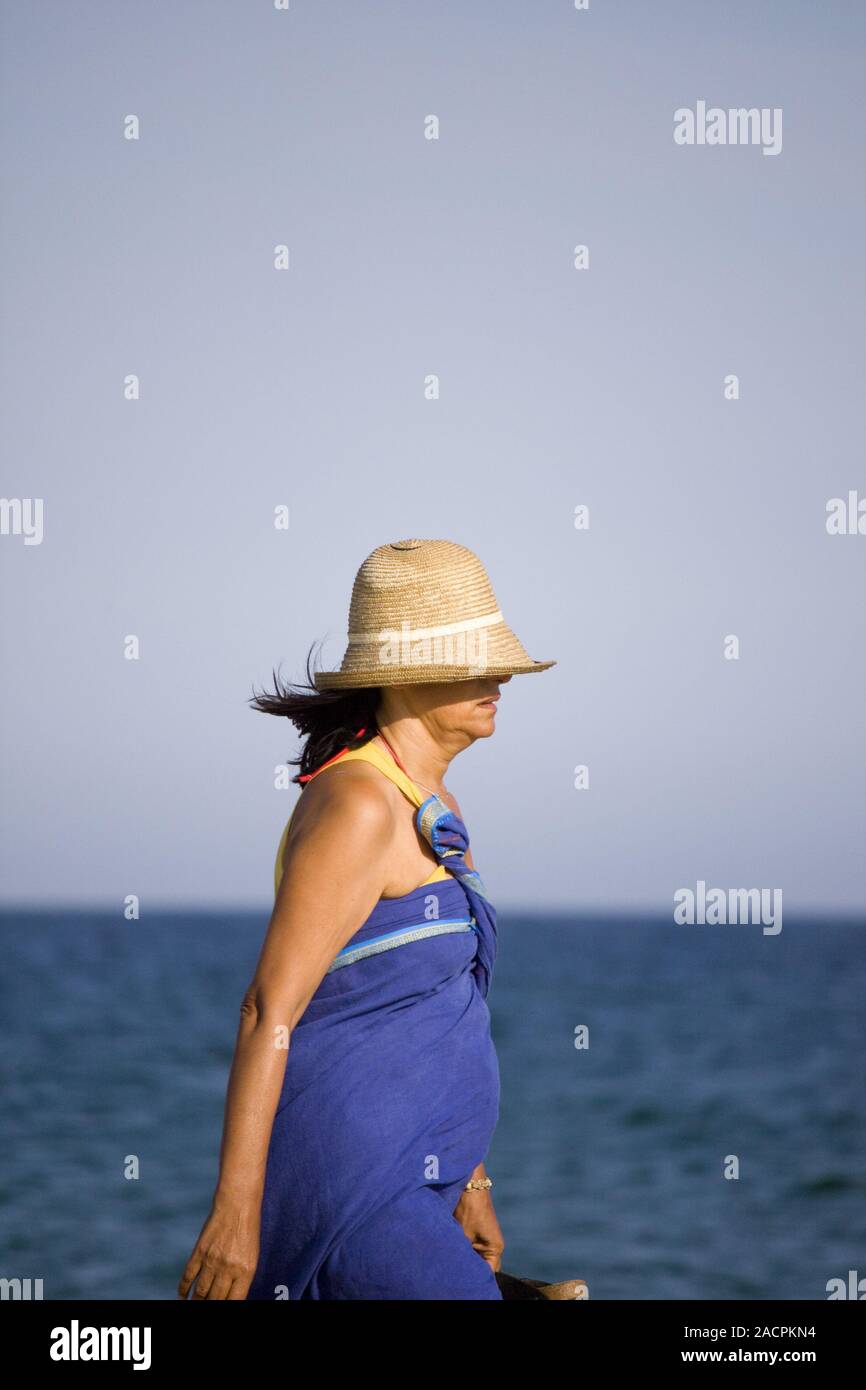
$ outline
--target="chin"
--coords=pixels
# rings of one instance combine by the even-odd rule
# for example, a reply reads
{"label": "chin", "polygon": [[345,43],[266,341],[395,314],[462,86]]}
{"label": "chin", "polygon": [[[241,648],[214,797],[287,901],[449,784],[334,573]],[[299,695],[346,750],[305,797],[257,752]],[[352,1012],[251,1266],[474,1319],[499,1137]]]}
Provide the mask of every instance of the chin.
{"label": "chin", "polygon": [[487,714],[482,713],[476,722],[473,731],[476,737],[490,737],[496,730],[495,713]]}

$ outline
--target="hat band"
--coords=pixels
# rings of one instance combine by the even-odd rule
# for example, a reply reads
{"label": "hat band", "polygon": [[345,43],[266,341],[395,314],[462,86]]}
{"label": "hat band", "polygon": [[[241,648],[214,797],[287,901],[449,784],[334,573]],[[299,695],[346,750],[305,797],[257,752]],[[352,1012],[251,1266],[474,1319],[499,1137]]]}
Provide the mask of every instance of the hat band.
{"label": "hat band", "polygon": [[448,624],[425,628],[409,629],[408,622],[404,621],[399,631],[394,628],[374,633],[348,633],[348,641],[350,645],[364,643],[388,641],[399,635],[404,640],[412,641],[451,635],[487,627],[504,622],[503,614],[498,610],[493,613]]}

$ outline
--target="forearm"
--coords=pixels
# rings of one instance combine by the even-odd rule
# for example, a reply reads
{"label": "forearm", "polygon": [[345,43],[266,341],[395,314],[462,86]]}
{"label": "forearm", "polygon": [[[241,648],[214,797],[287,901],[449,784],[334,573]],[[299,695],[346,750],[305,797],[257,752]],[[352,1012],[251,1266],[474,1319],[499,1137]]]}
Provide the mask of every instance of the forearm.
{"label": "forearm", "polygon": [[235,1207],[259,1209],[263,1193],[270,1136],[284,1078],[288,1051],[289,1028],[273,1012],[244,1001],[227,1092],[215,1204],[229,1204]]}
{"label": "forearm", "polygon": [[[482,1188],[463,1191],[455,1209],[454,1214],[472,1245],[488,1262],[494,1271],[501,1269],[501,1257],[504,1250],[504,1242],[492,1199],[490,1189]],[[473,1170],[472,1179],[482,1179],[488,1176],[483,1162]]]}

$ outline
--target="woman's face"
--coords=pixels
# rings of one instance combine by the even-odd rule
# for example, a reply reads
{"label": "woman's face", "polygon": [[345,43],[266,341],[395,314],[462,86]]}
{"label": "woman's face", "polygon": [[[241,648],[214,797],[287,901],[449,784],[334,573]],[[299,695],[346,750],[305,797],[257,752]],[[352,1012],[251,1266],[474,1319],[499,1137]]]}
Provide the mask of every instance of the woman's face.
{"label": "woman's face", "polygon": [[478,738],[488,737],[494,732],[497,706],[501,686],[512,679],[511,675],[502,677],[479,677],[462,681],[431,683],[383,688],[380,712],[387,722],[408,717],[420,718],[430,731],[444,746],[465,747]]}

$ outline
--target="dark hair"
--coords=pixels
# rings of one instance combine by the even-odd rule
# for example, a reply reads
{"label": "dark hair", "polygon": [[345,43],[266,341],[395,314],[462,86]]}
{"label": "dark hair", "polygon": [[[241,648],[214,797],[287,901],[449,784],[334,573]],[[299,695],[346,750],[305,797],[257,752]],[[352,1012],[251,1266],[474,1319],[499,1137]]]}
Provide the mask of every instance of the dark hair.
{"label": "dark hair", "polygon": [[295,783],[347,746],[351,748],[361,747],[377,734],[376,712],[381,698],[378,687],[343,690],[316,690],[312,662],[314,643],[306,659],[306,682],[294,685],[284,683],[276,671],[272,671],[274,692],[255,693],[249,703],[257,711],[287,718],[306,739],[299,757],[288,759],[289,764],[298,765],[299,771],[291,780]]}

